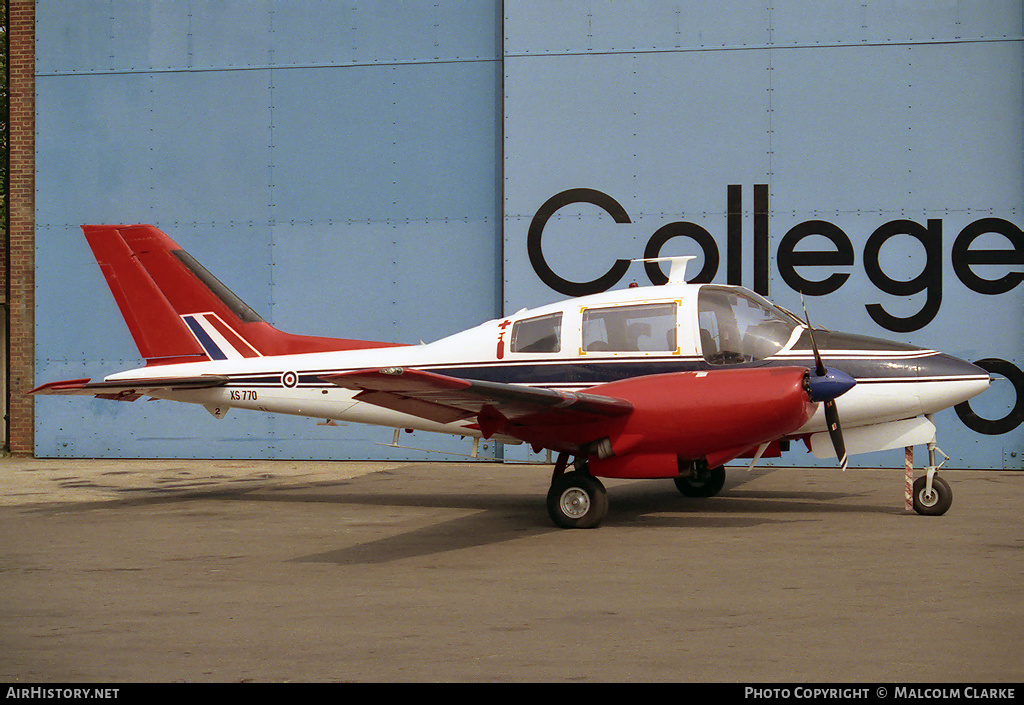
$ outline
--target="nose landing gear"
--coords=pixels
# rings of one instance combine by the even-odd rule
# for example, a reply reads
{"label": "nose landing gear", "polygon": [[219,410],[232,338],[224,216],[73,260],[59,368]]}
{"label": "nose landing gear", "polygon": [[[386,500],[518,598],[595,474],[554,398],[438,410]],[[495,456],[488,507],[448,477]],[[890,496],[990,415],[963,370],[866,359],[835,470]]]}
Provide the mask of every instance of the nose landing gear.
{"label": "nose landing gear", "polygon": [[[918,514],[928,516],[941,516],[951,507],[953,497],[951,488],[937,473],[949,458],[942,450],[937,447],[934,440],[928,443],[928,464],[925,468],[926,474],[913,482],[911,488],[909,480],[912,467],[912,448],[907,448],[908,496],[908,503]],[[940,464],[936,465],[936,452],[942,455],[944,459]]]}
{"label": "nose landing gear", "polygon": [[941,478],[937,476],[931,478],[931,487],[928,487],[928,477],[924,476],[917,479],[913,484],[913,509],[919,514],[923,515],[936,516],[944,514],[952,504],[952,491],[948,484]]}

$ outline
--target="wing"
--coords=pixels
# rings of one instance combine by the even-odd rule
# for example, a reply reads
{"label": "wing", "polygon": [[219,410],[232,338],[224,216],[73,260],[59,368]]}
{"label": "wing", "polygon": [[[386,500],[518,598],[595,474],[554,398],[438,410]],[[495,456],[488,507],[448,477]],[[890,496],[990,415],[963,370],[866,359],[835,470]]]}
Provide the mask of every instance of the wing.
{"label": "wing", "polygon": [[397,368],[385,368],[326,375],[320,379],[344,388],[358,390],[357,400],[441,423],[450,423],[474,418],[486,438],[499,431],[530,441],[533,433],[517,433],[516,429],[535,429],[539,427],[587,424],[627,415],[633,411],[633,404],[623,399],[599,395],[558,391],[549,389],[462,379],[415,369]]}
{"label": "wing", "polygon": [[224,386],[229,381],[227,377],[216,375],[203,375],[192,377],[177,377],[138,379],[126,379],[92,382],[88,378],[53,382],[42,385],[27,393],[31,395],[77,395],[125,401],[134,401],[140,397],[161,389],[174,390],[203,389]]}

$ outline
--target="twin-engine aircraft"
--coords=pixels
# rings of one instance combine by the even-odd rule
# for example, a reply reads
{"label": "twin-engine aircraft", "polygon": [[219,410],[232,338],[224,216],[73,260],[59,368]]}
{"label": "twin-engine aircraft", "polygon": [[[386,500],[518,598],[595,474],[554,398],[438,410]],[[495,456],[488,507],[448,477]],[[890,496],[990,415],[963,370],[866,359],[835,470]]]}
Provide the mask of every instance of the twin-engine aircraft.
{"label": "twin-engine aircraft", "polygon": [[85,395],[130,402],[143,396],[202,405],[219,419],[232,408],[429,431],[529,445],[558,453],[546,505],[553,522],[563,528],[597,527],[608,511],[607,492],[598,478],[671,478],[684,495],[710,497],[722,490],[726,463],[741,458],[777,457],[794,441],[804,441],[817,457],[836,457],[845,469],[847,454],[928,444],[930,464],[914,484],[914,507],[921,514],[944,514],[953,499],[949,485],[936,475],[933,414],[979,394],[991,383],[987,371],[940,352],[888,341],[812,328],[808,322],[742,287],[685,283],[685,258],[671,258],[669,284],[611,291],[518,312],[429,344],[411,345],[295,335],[277,331],[161,231],[150,225],[95,225],[82,228],[146,365],[95,381],[83,379],[46,383],[30,393]]}

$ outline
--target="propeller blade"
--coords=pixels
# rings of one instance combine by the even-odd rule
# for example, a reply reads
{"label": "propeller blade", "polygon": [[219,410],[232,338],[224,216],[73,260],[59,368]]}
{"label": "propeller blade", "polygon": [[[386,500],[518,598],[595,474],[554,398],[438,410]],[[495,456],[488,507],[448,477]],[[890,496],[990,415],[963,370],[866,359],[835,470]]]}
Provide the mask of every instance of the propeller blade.
{"label": "propeller blade", "polygon": [[801,301],[815,362],[815,369],[808,383],[810,398],[814,401],[823,401],[828,432],[842,471],[847,470],[848,458],[835,399],[853,387],[856,383],[855,379],[843,372],[826,368],[824,364],[814,336],[814,330],[811,324],[802,292]]}
{"label": "propeller blade", "polygon": [[825,415],[828,427],[828,432],[843,472],[847,469],[848,460],[835,399],[825,402]]}
{"label": "propeller blade", "polygon": [[827,371],[823,363],[814,335],[813,328],[810,322],[808,313],[802,291],[801,294],[801,300],[810,339],[816,367],[815,374],[820,377],[827,375]]}

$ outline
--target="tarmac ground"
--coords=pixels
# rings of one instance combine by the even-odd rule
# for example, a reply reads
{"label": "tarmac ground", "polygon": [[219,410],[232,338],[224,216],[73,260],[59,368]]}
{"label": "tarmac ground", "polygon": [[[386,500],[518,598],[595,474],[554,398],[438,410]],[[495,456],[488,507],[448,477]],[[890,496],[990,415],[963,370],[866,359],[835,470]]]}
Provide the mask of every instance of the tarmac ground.
{"label": "tarmac ground", "polygon": [[561,681],[1018,683],[1024,680],[1024,563],[1023,472],[942,470],[954,493],[953,507],[942,517],[922,517],[903,509],[903,470],[731,469],[723,493],[712,499],[686,499],[667,481],[608,481],[610,514],[598,530],[557,530],[544,509],[551,467],[486,463],[381,463],[281,461],[83,460],[7,458],[0,461],[5,490],[0,498],[0,680],[10,683],[137,682]]}

